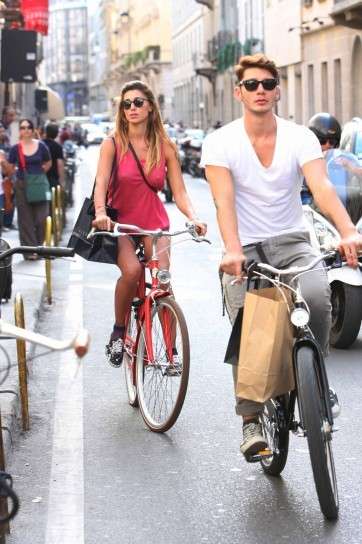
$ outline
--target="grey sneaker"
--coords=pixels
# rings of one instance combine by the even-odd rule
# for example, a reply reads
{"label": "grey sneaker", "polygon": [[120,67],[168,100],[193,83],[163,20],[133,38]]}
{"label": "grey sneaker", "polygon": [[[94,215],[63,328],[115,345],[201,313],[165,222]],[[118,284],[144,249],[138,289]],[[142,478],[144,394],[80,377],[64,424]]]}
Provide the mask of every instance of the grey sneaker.
{"label": "grey sneaker", "polygon": [[263,450],[267,448],[267,442],[262,433],[262,428],[260,423],[255,421],[251,421],[243,424],[243,441],[240,446],[240,451],[247,457],[254,455]]}
{"label": "grey sneaker", "polygon": [[124,342],[122,338],[118,338],[111,341],[106,345],[105,352],[107,360],[110,365],[117,368],[121,366],[123,358],[124,348]]}

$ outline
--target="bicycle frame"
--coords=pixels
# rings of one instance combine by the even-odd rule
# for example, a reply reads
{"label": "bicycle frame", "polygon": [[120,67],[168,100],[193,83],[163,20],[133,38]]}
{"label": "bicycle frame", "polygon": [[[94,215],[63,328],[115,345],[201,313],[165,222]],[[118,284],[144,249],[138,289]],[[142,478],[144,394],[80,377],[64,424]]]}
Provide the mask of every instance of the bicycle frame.
{"label": "bicycle frame", "polygon": [[[136,357],[139,336],[144,324],[147,350],[147,360],[146,364],[154,364],[155,360],[154,355],[152,337],[152,306],[157,299],[166,297],[172,295],[170,289],[161,289],[158,274],[159,270],[157,252],[157,237],[154,237],[152,247],[152,256],[150,260],[147,264],[141,262],[143,269],[141,278],[139,282],[136,294],[136,302],[130,310],[126,320],[126,330],[127,330],[131,311],[136,312],[137,332],[137,338],[132,350],[132,357]],[[172,358],[171,325],[166,312],[163,312],[160,317],[163,332],[166,344],[167,354],[171,361]],[[151,284],[146,283],[146,269],[149,269],[151,276]],[[126,334],[126,347],[130,340]],[[151,289],[147,294],[147,288]]]}

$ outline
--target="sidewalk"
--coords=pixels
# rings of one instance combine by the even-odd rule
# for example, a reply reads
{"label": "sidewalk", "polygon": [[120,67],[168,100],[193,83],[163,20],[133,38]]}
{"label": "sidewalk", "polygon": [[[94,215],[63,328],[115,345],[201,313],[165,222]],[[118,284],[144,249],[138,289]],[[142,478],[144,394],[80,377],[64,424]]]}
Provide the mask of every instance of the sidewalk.
{"label": "sidewalk", "polygon": [[[24,302],[25,324],[26,328],[32,330],[36,329],[41,309],[45,283],[45,263],[44,259],[37,261],[25,261],[21,255],[14,255],[12,269],[13,275],[12,299],[1,305],[1,315],[4,320],[14,323],[14,302],[16,293],[21,293]],[[12,453],[12,444],[15,434],[21,431],[21,411],[19,399],[19,383],[17,362],[16,341],[11,339],[1,341],[1,346],[5,348],[10,358],[12,367],[8,376],[0,386],[0,405],[2,421],[5,458],[5,464]],[[3,234],[3,238],[13,247],[19,245],[18,230],[12,230]],[[5,355],[0,351],[0,370],[4,368],[6,364]],[[27,344],[27,354],[31,353],[34,347]],[[4,379],[4,372],[0,371],[0,380]],[[27,370],[31,374],[31,365]]]}

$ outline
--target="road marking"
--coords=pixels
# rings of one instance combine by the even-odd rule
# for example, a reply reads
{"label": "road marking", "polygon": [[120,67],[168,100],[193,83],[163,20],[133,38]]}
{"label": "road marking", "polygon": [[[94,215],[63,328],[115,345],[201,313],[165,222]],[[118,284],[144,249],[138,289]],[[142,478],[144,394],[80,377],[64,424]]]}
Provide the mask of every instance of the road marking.
{"label": "road marking", "polygon": [[[48,513],[45,544],[84,544],[84,475],[83,442],[83,381],[82,366],[79,366],[76,356],[68,351],[61,355],[56,397],[54,421],[52,461]],[[65,326],[64,335],[69,336],[83,324],[83,287],[78,284],[70,284],[67,295],[68,299],[67,309],[65,315]]]}

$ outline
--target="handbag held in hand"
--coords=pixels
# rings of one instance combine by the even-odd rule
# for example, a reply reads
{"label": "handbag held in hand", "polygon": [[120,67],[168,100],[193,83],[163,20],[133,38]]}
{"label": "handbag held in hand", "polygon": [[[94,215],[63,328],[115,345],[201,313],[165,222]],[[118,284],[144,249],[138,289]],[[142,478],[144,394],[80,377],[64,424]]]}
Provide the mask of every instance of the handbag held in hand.
{"label": "handbag held in hand", "polygon": [[[118,244],[117,238],[112,238],[108,236],[96,236],[89,239],[87,237],[92,227],[92,223],[95,218],[94,196],[95,182],[94,183],[91,197],[85,198],[81,209],[69,240],[67,246],[73,248],[77,254],[89,261],[110,264],[117,264]],[[116,161],[116,148],[115,150],[111,174],[107,190],[106,203],[108,200],[108,196],[114,182],[114,177]],[[117,211],[106,205],[106,213],[112,221],[117,221]],[[112,137],[114,145],[115,147],[115,142]]]}

